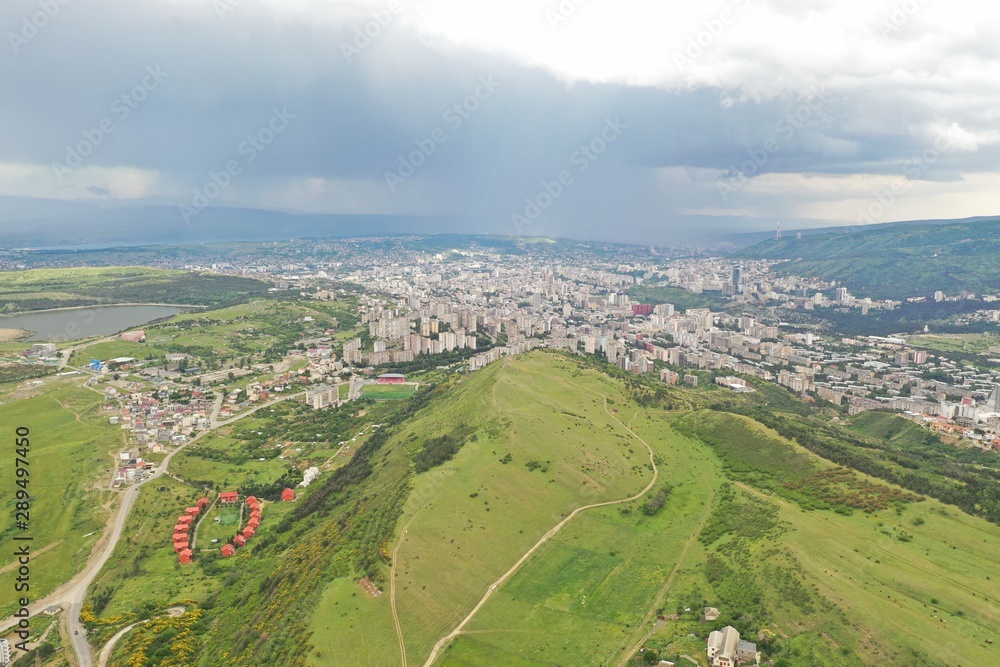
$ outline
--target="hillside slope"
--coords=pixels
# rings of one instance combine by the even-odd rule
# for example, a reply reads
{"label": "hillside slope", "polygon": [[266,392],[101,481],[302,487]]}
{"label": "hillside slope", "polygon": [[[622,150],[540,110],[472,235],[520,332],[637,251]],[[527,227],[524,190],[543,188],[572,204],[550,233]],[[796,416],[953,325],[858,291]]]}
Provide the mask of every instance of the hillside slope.
{"label": "hillside slope", "polygon": [[777,267],[777,271],[844,282],[855,295],[897,299],[920,295],[931,296],[936,289],[953,294],[964,290],[976,292],[1000,290],[1000,273],[996,272],[995,259],[1000,251],[1000,218],[988,221],[938,225],[881,226],[838,234],[824,234],[768,240],[734,254],[733,258],[790,260]]}
{"label": "hillside slope", "polygon": [[[765,660],[784,667],[898,667],[991,664],[992,642],[1000,642],[1000,581],[987,578],[1000,554],[1000,528],[890,484],[830,463],[754,419],[717,410],[671,411],[633,401],[632,386],[569,354],[539,351],[506,359],[393,406],[369,406],[381,424],[346,464],[303,491],[296,503],[268,503],[261,536],[232,558],[218,559],[202,552],[192,566],[177,566],[167,541],[146,544],[120,566],[129,578],[108,606],[106,624],[92,622],[92,639],[175,604],[189,610],[179,618],[141,624],[118,645],[110,665],[282,665],[324,667],[330,665],[638,665],[654,655],[676,662],[685,654],[703,666],[708,631],[731,623],[765,650]],[[867,426],[902,446],[907,439],[892,423]],[[178,488],[151,489],[145,502],[169,505]],[[703,606],[718,606],[723,616],[710,624],[698,619]],[[150,594],[163,601],[146,610]]]}

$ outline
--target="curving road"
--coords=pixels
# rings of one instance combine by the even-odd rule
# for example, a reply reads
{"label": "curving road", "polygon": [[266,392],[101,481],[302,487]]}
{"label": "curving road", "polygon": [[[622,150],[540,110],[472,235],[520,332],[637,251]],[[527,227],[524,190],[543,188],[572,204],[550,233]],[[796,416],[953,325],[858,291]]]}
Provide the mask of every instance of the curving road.
{"label": "curving road", "polygon": [[[86,629],[80,621],[80,615],[88,588],[111,556],[120,538],[130,511],[138,497],[141,487],[165,474],[171,458],[185,447],[195,442],[215,429],[235,422],[269,406],[305,394],[300,392],[269,401],[223,422],[219,422],[218,415],[223,399],[221,392],[217,395],[209,419],[209,427],[190,440],[179,446],[167,455],[154,473],[144,480],[121,491],[122,501],[115,517],[109,534],[101,538],[97,544],[106,543],[102,552],[93,552],[85,568],[68,582],[46,597],[28,606],[32,617],[51,605],[60,605],[67,609],[66,620],[77,658],[76,667],[93,667],[94,661],[93,650],[86,638]],[[17,619],[11,617],[0,623],[0,632],[16,625]]]}

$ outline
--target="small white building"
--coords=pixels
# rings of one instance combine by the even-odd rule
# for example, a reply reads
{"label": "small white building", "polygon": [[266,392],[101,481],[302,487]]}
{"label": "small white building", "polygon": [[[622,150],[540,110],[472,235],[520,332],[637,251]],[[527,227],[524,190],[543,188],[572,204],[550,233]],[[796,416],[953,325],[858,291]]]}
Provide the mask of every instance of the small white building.
{"label": "small white building", "polygon": [[298,487],[306,487],[310,484],[319,476],[320,472],[318,467],[310,467],[305,471],[304,475],[304,479],[299,483]]}

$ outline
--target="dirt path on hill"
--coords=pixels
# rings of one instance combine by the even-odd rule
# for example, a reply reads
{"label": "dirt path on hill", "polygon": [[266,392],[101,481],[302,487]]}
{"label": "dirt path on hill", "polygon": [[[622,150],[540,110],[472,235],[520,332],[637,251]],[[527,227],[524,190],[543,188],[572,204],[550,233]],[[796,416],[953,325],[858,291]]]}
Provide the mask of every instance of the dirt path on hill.
{"label": "dirt path on hill", "polygon": [[605,412],[618,424],[647,448],[653,472],[653,476],[649,483],[638,493],[625,499],[606,501],[587,505],[576,509],[543,535],[514,565],[491,585],[478,603],[462,621],[449,633],[443,637],[435,644],[431,653],[425,662],[423,667],[431,667],[443,649],[454,639],[460,635],[465,627],[500,587],[505,582],[547,542],[553,537],[568,523],[579,514],[585,510],[630,502],[640,498],[653,488],[659,477],[659,470],[656,464],[654,451],[645,441],[630,428],[622,422],[608,409],[606,396],[602,393],[568,380],[563,380],[587,391],[601,396]]}
{"label": "dirt path on hill", "polygon": [[390,573],[390,601],[392,614],[400,650],[401,660],[402,667],[408,667],[407,655],[399,617],[397,612],[396,597],[396,582],[397,554],[405,538],[408,528],[424,508],[420,508],[410,519],[404,526],[402,530],[398,541],[392,553],[392,561]]}

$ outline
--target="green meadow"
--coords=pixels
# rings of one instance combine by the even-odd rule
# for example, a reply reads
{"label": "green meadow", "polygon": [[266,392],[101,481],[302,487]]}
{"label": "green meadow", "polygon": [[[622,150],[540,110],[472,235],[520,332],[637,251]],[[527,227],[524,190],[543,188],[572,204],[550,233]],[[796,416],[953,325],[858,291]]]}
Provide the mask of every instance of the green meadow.
{"label": "green meadow", "polygon": [[1000,345],[1000,339],[994,334],[984,333],[959,334],[929,334],[915,335],[907,337],[908,342],[914,346],[944,352],[963,352],[986,353],[989,347]]}
{"label": "green meadow", "polygon": [[[620,383],[562,356],[537,352],[499,363],[466,378],[437,409],[417,417],[396,436],[393,457],[406,448],[419,462],[426,435],[461,431],[462,445],[452,457],[416,475],[393,541],[383,546],[395,564],[396,606],[409,664],[423,664],[435,642],[461,622],[497,579],[548,530],[577,506],[635,494],[652,478],[644,448],[625,426],[653,447],[662,478],[643,499],[580,512],[500,586],[434,664],[570,665],[642,664],[637,652],[673,661],[686,654],[705,666],[704,639],[711,630],[733,623],[777,665],[828,666],[986,664],[1000,633],[999,589],[988,577],[1000,551],[999,528],[947,506],[822,459],[749,418],[717,412],[670,413],[633,404]],[[386,567],[379,582],[383,594],[370,597],[354,579],[336,579],[326,586],[311,620],[316,665],[401,663],[390,599],[391,571]],[[723,617],[711,624],[699,620],[704,606],[718,606]],[[646,503],[665,484],[663,506],[647,514]],[[607,395],[611,419],[595,391]]]}
{"label": "green meadow", "polygon": [[[10,445],[0,459],[0,478],[5,479],[5,492],[0,502],[0,550],[8,554],[15,553],[14,535],[31,536],[31,597],[37,601],[81,570],[95,543],[101,536],[117,495],[109,490],[111,458],[122,444],[121,431],[110,427],[99,412],[104,398],[98,393],[63,380],[46,379],[33,396],[0,405],[0,418]],[[30,448],[28,453],[29,487],[31,502],[28,531],[15,527],[15,429],[21,426],[30,429]],[[15,574],[12,567],[0,567],[0,590],[13,591]],[[5,616],[13,610],[13,597],[4,593],[0,616]]]}
{"label": "green meadow", "polygon": [[413,394],[416,389],[416,385],[388,385],[368,384],[362,388],[362,398],[370,398],[374,400],[399,400],[407,398]]}

